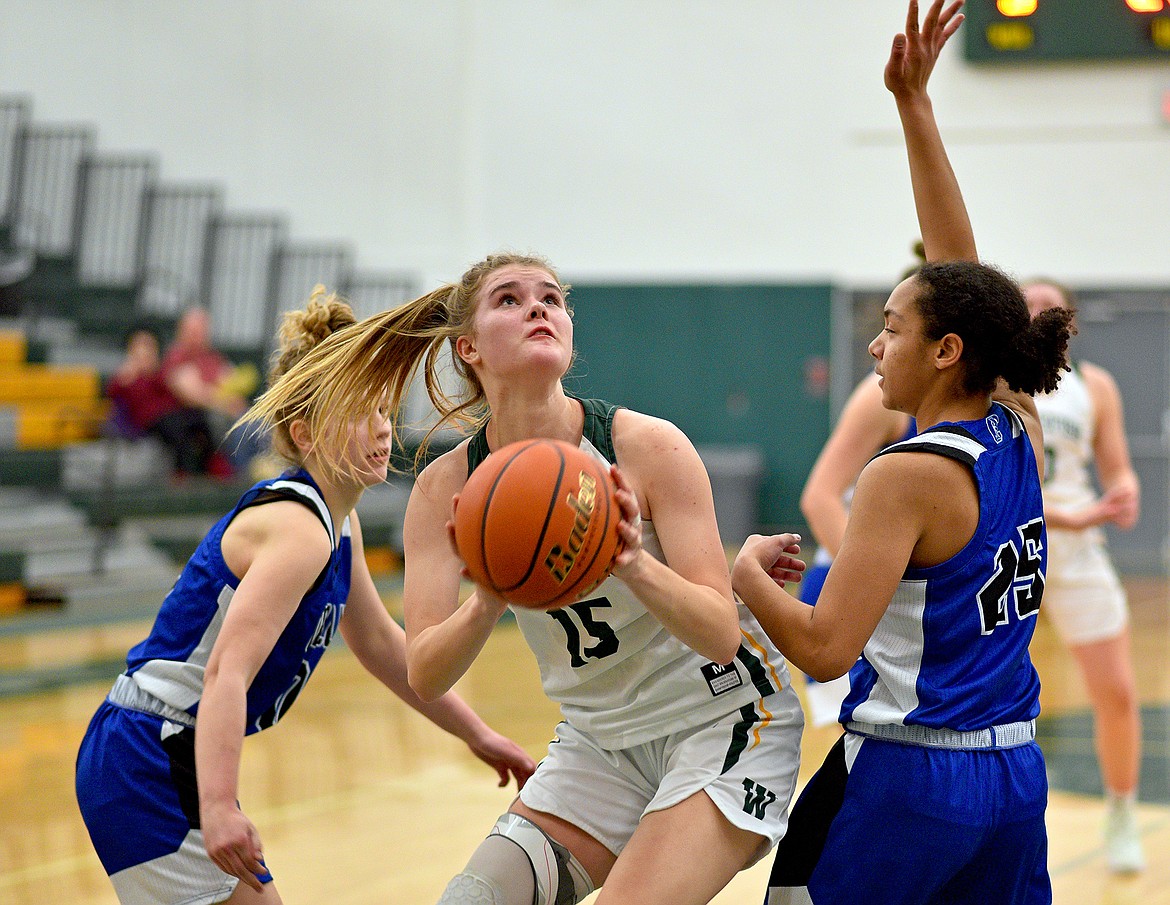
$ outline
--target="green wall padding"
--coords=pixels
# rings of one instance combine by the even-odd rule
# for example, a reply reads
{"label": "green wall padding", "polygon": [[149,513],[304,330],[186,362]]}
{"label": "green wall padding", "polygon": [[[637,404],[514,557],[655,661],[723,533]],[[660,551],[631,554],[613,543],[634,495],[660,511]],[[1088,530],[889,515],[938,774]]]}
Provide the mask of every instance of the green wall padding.
{"label": "green wall padding", "polygon": [[578,395],[600,397],[675,422],[697,446],[756,445],[764,455],[765,471],[760,492],[761,527],[768,531],[805,527],[798,505],[804,481],[829,432],[828,366],[830,355],[830,285],[658,285],[574,284],[570,298],[573,307],[578,360],[565,386]]}

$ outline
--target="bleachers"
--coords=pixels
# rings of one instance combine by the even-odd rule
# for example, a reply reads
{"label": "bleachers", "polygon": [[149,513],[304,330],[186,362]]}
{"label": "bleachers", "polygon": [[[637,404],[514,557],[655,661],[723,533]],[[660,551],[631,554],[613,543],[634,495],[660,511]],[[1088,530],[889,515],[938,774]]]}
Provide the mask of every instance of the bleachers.
{"label": "bleachers", "polygon": [[[133,325],[150,325],[167,339],[184,308],[197,303],[212,312],[212,342],[234,360],[264,367],[282,311],[301,305],[319,281],[349,298],[359,318],[386,309],[416,294],[412,275],[358,270],[347,242],[294,240],[283,213],[231,210],[220,185],[165,181],[155,154],[101,149],[96,129],[89,124],[36,122],[29,97],[0,95],[0,614],[19,610],[41,583],[64,589],[66,610],[71,596],[82,597],[123,568],[165,586],[173,579],[174,559],[185,556],[212,520],[230,506],[249,477],[227,483],[199,479],[172,487],[163,450],[149,440],[133,441],[102,435],[108,409],[101,390],[120,358],[126,334]],[[408,478],[368,493],[361,510],[372,558],[379,562],[395,561]]]}

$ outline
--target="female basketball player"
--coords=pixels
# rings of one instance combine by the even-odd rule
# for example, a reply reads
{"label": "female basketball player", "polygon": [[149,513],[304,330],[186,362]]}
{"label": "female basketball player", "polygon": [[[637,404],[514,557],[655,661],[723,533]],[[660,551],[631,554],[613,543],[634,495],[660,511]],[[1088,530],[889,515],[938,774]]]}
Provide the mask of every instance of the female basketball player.
{"label": "female basketball player", "polygon": [[[573,398],[561,385],[573,359],[573,323],[565,288],[548,262],[533,256],[495,255],[474,266],[457,282],[358,326],[364,336],[305,360],[301,379],[329,373],[334,400],[320,409],[323,418],[341,419],[369,403],[371,387],[389,385],[392,408],[420,361],[436,407],[445,417],[478,414],[473,436],[423,469],[410,498],[404,529],[406,569],[404,592],[410,683],[425,700],[443,694],[464,674],[509,606],[482,586],[460,604],[461,562],[451,539],[453,504],[472,470],[494,449],[524,438],[548,437],[570,442],[617,469],[623,545],[613,574],[587,599],[550,613],[515,607],[514,616],[538,660],[545,690],[561,707],[564,719],[532,779],[442,896],[443,903],[488,902],[498,905],[574,903],[604,884],[599,901],[707,903],[735,873],[764,855],[782,834],[797,772],[802,715],[784,663],[751,615],[733,599],[708,476],[691,442],[671,423],[607,403]],[[448,345],[465,380],[466,396],[450,400],[438,391],[437,356]]]}
{"label": "female basketball player", "polygon": [[[129,652],[126,670],[92,720],[78,754],[77,799],[96,849],[123,903],[281,902],[263,859],[259,833],[236,802],[242,739],[274,724],[287,712],[338,629],[361,663],[388,688],[441,727],[465,741],[474,753],[497,771],[502,786],[512,775],[521,788],[536,766],[519,746],[488,728],[454,692],[423,703],[406,683],[405,633],[387,613],[366,567],[356,505],[366,487],[385,481],[392,436],[386,411],[372,406],[329,434],[315,431],[308,423],[321,399],[313,386],[291,396],[280,376],[322,339],[355,321],[349,307],[318,288],[304,311],[287,314],[281,333],[282,351],[256,419],[272,429],[275,446],[294,466],[279,478],[258,482],[208,533],[166,598],[149,637]],[[324,458],[345,460],[344,469],[328,467]]]}
{"label": "female basketball player", "polygon": [[[550,264],[539,257],[503,254],[476,263],[459,281],[355,327],[362,336],[307,357],[299,371],[308,386],[327,374],[332,396],[309,422],[325,432],[371,403],[376,388],[388,386],[393,411],[417,365],[421,366],[432,400],[445,419],[471,414],[476,428],[471,437],[427,466],[417,478],[405,518],[405,608],[410,684],[426,700],[444,694],[466,671],[509,606],[483,586],[460,604],[463,567],[452,540],[453,505],[470,474],[491,451],[525,438],[549,437],[577,445],[613,468],[620,490],[622,548],[612,575],[586,599],[550,613],[514,607],[515,619],[539,662],[544,690],[560,704],[564,719],[536,772],[442,896],[441,902],[558,905],[576,902],[604,884],[598,902],[706,903],[740,870],[766,854],[783,833],[797,773],[803,717],[784,662],[747,609],[734,602],[709,479],[694,446],[675,425],[639,412],[566,394],[561,382],[574,358],[572,317],[565,287]],[[462,398],[445,397],[439,385],[438,357],[447,347],[464,381]]]}
{"label": "female basketball player", "polygon": [[[1102,525],[1109,523],[1131,530],[1139,516],[1140,486],[1130,458],[1125,432],[1122,399],[1111,373],[1089,362],[1075,362],[1053,393],[1038,395],[1035,400],[1044,431],[1047,466],[1043,488],[1046,520],[1049,530],[1049,559],[1043,608],[1080,665],[1094,711],[1097,751],[1108,805],[1105,829],[1107,858],[1112,869],[1120,872],[1141,871],[1145,862],[1134,808],[1141,757],[1141,722],[1134,672],[1131,661],[1126,596],[1108,555]],[[1028,283],[1023,291],[1033,315],[1052,308],[1075,309],[1070,291],[1049,280]],[[1090,463],[1094,466],[1104,493],[1097,498],[1090,476]]]}
{"label": "female basketball player", "polygon": [[1018,285],[978,261],[970,223],[933,117],[925,86],[939,52],[958,23],[957,8],[935,0],[919,31],[916,4],[911,2],[906,34],[897,36],[885,74],[904,127],[914,194],[929,263],[896,288],[884,307],[885,328],[870,345],[886,406],[915,418],[920,433],[886,449],[861,470],[840,547],[815,609],[795,600],[773,581],[772,569],[787,570],[793,535],[748,538],[733,566],[733,587],[792,662],[820,680],[850,672],[850,691],[841,710],[846,733],[800,797],[773,867],[769,902],[853,903],[1051,902],[1044,819],[1047,789],[1043,757],[1034,740],[1040,686],[1027,652],[1044,585],[1045,535],[1040,485],[1042,432],[1030,394],[1055,388],[1063,365],[1070,327],[1069,313],[1056,309],[1031,318]]}

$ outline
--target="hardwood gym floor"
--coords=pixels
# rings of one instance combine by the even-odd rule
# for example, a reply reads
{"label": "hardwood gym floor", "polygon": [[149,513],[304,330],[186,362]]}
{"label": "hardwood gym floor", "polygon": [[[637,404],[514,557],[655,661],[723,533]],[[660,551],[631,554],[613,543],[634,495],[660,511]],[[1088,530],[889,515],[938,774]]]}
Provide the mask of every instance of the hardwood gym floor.
{"label": "hardwood gym floor", "polygon": [[[241,801],[261,832],[268,861],[287,905],[401,903],[432,904],[510,799],[511,791],[495,787],[495,777],[457,742],[417,716],[368,677],[345,650],[331,651],[286,723],[247,741],[241,779]],[[0,902],[16,905],[68,902],[72,905],[115,905],[116,898],[90,846],[73,797],[73,759],[86,723],[118,670],[116,659],[146,632],[148,621],[0,637],[0,672],[38,676],[41,690],[12,690],[0,697]],[[1129,578],[1135,655],[1144,707],[1146,746],[1140,811],[1149,868],[1133,877],[1113,877],[1105,867],[1100,836],[1102,811],[1083,686],[1071,660],[1042,619],[1032,650],[1044,684],[1042,737],[1053,785],[1049,809],[1050,863],[1057,905],[1170,905],[1170,619],[1170,582],[1164,579]],[[512,623],[503,623],[458,689],[493,726],[513,736],[538,759],[557,718],[557,711],[540,693],[535,665]],[[755,905],[761,901],[769,864],[768,860],[739,875],[715,901],[719,905]],[[809,730],[805,734],[802,780],[812,773],[834,739],[833,730]]]}

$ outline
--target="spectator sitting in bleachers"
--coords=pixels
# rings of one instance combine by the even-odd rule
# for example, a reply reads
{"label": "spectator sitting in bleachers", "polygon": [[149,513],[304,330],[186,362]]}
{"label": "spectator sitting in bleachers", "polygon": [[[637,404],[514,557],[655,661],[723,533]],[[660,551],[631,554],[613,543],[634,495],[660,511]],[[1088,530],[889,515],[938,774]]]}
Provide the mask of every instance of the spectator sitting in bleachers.
{"label": "spectator sitting in bleachers", "polygon": [[216,455],[210,426],[203,409],[184,405],[168,386],[161,371],[159,340],[150,330],[140,328],[132,331],[127,341],[125,357],[106,385],[106,393],[113,405],[110,426],[116,434],[133,440],[149,435],[158,438],[172,454],[174,474],[180,477],[190,474],[230,473],[230,466]]}
{"label": "spectator sitting in bleachers", "polygon": [[[259,374],[252,364],[234,365],[212,345],[210,314],[205,308],[191,307],[184,311],[176,325],[175,337],[162,359],[161,372],[168,388],[183,405],[203,411],[211,428],[213,441],[217,446],[224,441],[232,424],[248,409],[251,394],[257,389]],[[248,443],[237,438],[224,445],[235,469],[243,468],[256,451]]]}
{"label": "spectator sitting in bleachers", "polygon": [[202,408],[219,413],[233,422],[247,410],[249,403],[248,395],[256,389],[257,377],[253,376],[248,387],[245,374],[211,345],[209,312],[204,308],[192,307],[184,312],[177,323],[174,340],[167,350],[161,365],[164,378],[171,390],[184,404]]}

